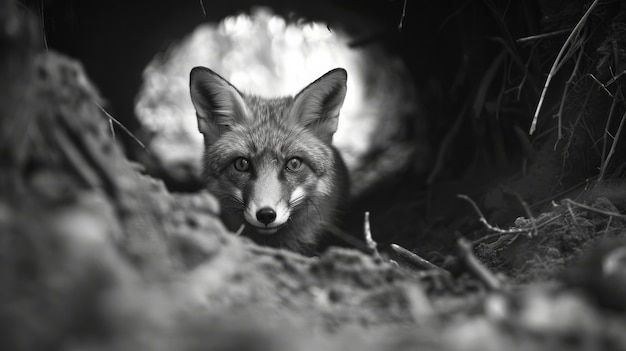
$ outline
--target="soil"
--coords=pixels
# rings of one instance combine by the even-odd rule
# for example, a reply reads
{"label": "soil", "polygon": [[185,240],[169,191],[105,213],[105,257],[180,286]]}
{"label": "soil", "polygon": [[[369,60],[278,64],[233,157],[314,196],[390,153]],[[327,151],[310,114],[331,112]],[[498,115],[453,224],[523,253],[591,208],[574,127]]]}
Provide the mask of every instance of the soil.
{"label": "soil", "polygon": [[[57,54],[32,52],[26,44],[8,49],[2,69],[2,91],[12,92],[0,98],[1,118],[0,223],[0,342],[3,350],[392,350],[420,349],[439,350],[553,350],[626,349],[623,296],[626,292],[626,206],[623,186],[596,188],[573,199],[565,199],[533,218],[518,218],[512,226],[494,227],[468,204],[459,222],[473,221],[472,229],[458,234],[447,232],[441,241],[431,240],[427,258],[441,268],[429,269],[404,256],[393,255],[383,244],[380,251],[364,253],[355,249],[333,247],[316,257],[260,246],[225,230],[218,218],[219,207],[210,193],[171,194],[160,181],[143,174],[141,167],[129,161],[110,132],[110,119],[99,105],[100,98],[77,62]],[[451,215],[435,221],[438,228],[451,228]],[[472,248],[457,243],[460,236],[472,241]],[[410,208],[391,209],[409,217]],[[9,32],[2,34],[15,43],[21,42]]]}

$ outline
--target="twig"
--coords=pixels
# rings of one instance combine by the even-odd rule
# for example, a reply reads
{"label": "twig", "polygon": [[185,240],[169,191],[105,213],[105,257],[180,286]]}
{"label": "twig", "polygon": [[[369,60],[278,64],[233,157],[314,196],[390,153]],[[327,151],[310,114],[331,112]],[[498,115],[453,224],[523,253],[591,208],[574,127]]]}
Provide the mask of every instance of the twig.
{"label": "twig", "polygon": [[457,242],[461,258],[471,272],[487,286],[489,290],[495,291],[502,290],[502,283],[499,278],[494,275],[488,268],[483,265],[473,253],[472,248],[472,243],[464,238],[460,238]]}
{"label": "twig", "polygon": [[530,228],[524,227],[525,230],[520,232],[502,233],[497,232],[497,233],[486,235],[471,242],[475,245],[491,239],[495,237],[501,237],[504,235],[520,234],[521,233],[530,231],[530,229],[536,228],[537,230],[549,224],[562,217],[562,215],[558,214],[540,223],[534,223],[534,228]]}
{"label": "twig", "polygon": [[576,216],[573,211],[570,203],[567,203],[567,208],[570,215],[571,216],[574,223],[574,225],[578,226],[579,224],[576,218]]}
{"label": "twig", "polygon": [[403,28],[403,22],[406,14],[406,10],[407,0],[404,0],[403,5],[402,13],[401,16],[398,27],[398,30],[401,32]]}
{"label": "twig", "polygon": [[374,256],[380,257],[380,255],[377,249],[377,245],[376,241],[373,240],[372,236],[370,223],[369,216],[370,215],[369,211],[365,211],[364,216],[364,236],[367,247],[369,248]]}
{"label": "twig", "polygon": [[565,83],[564,89],[561,98],[561,100],[557,114],[557,134],[558,132],[556,143],[560,141],[562,137],[562,119],[563,111],[569,88],[573,83],[577,73],[579,65],[583,55],[584,51],[583,49],[579,49],[579,54],[576,60],[575,66],[572,70],[571,75]]}
{"label": "twig", "polygon": [[626,74],[626,70],[623,71],[616,75],[614,75],[610,66],[612,78],[607,81],[607,83],[603,84],[602,83],[603,87],[607,87],[611,85],[618,79],[623,75]]}
{"label": "twig", "polygon": [[608,90],[607,85],[606,85],[602,83],[591,73],[588,74],[611,98],[614,98],[614,95]]}
{"label": "twig", "polygon": [[101,186],[100,179],[89,163],[84,157],[76,148],[67,135],[58,128],[51,131],[54,140],[66,158],[69,165],[71,165],[81,179],[91,188],[97,188]]}
{"label": "twig", "polygon": [[245,224],[241,224],[241,225],[238,229],[234,234],[236,236],[241,236],[241,235],[243,232],[245,228]]}
{"label": "twig", "polygon": [[[625,123],[626,119],[626,110],[622,117],[619,125],[612,142],[611,147],[606,157],[603,161],[601,167],[600,175],[599,179],[602,180],[612,157],[614,155],[617,143],[619,139]],[[608,133],[608,131],[605,132]]]}
{"label": "twig", "polygon": [[[601,159],[606,160],[607,155],[607,151],[608,137],[611,136],[609,132],[609,128],[611,124],[616,105],[617,105],[617,97],[613,96],[612,104],[609,110],[608,115],[605,126],[604,133],[602,140],[602,154]],[[603,181],[608,164],[603,161],[596,183],[599,184]],[[591,75],[593,79],[605,89],[606,89],[605,85],[601,83],[592,75]]]}
{"label": "twig", "polygon": [[48,45],[46,33],[45,21],[45,17],[44,0],[40,0],[40,10],[41,30],[41,34],[43,41],[44,50],[48,52]]}
{"label": "twig", "polygon": [[467,195],[459,194],[456,196],[469,202],[479,216],[479,220],[488,229],[501,234],[512,234],[519,233],[528,232],[527,228],[520,229],[520,228],[507,229],[503,229],[490,225],[476,203],[470,198]]}
{"label": "twig", "polygon": [[538,230],[537,226],[536,221],[529,206],[526,202],[518,193],[514,191],[510,191],[518,200],[522,206],[528,219],[529,219],[532,226],[532,230],[533,236],[537,236],[538,234]]}
{"label": "twig", "polygon": [[109,118],[109,122],[113,121],[116,125],[117,125],[128,135],[145,150],[149,152],[149,151],[143,143],[119,121],[110,114],[94,99],[92,99],[92,102]]}
{"label": "twig", "polygon": [[613,217],[609,217],[609,218],[607,222],[606,228],[604,229],[603,233],[606,234],[610,228],[610,225],[611,227]]}
{"label": "twig", "polygon": [[494,41],[500,43],[503,47],[509,54],[513,61],[519,68],[524,73],[522,81],[516,89],[518,90],[518,100],[520,95],[521,87],[527,79],[531,83],[533,90],[538,91],[537,83],[529,71],[529,67],[530,59],[525,63],[521,59],[519,54],[516,49],[511,46],[510,42],[506,41],[502,38],[494,38]]}
{"label": "twig", "polygon": [[206,19],[206,10],[204,5],[203,0],[200,0],[200,4],[203,15],[203,18]]}
{"label": "twig", "polygon": [[574,40],[574,38],[580,31],[590,14],[599,2],[599,0],[595,0],[590,6],[569,35],[559,52],[552,66],[545,83],[533,118],[529,132],[531,135],[535,132],[538,117],[549,86],[552,79],[555,75],[561,63],[563,57],[566,53],[566,50]]}
{"label": "twig", "polygon": [[564,34],[570,31],[572,29],[570,28],[566,29],[536,35],[525,37],[520,38],[515,41],[518,43],[524,43],[541,39],[547,38],[552,36],[556,36]]}
{"label": "twig", "polygon": [[390,246],[393,252],[399,256],[399,257],[418,268],[432,270],[434,270],[442,274],[447,276],[451,276],[450,272],[434,264],[414,253],[396,244],[391,244]]}
{"label": "twig", "polygon": [[589,206],[576,202],[570,199],[564,199],[564,202],[578,207],[593,212],[612,217],[626,220],[626,215],[623,215],[619,213],[611,212],[603,210]]}
{"label": "twig", "polygon": [[374,254],[367,245],[362,241],[351,235],[335,225],[329,224],[327,227],[329,233],[333,235],[344,242],[361,251],[368,254]]}

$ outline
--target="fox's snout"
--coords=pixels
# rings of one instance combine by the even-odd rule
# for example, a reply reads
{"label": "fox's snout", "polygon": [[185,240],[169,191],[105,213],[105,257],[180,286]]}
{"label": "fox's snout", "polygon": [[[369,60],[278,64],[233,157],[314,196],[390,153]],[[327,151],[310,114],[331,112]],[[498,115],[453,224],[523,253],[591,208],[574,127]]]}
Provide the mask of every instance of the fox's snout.
{"label": "fox's snout", "polygon": [[299,187],[293,190],[289,189],[289,186],[280,180],[277,172],[269,172],[249,184],[243,194],[244,212],[244,218],[249,225],[253,226],[256,231],[262,234],[273,234],[286,224],[292,214],[293,207],[304,195],[304,191]]}

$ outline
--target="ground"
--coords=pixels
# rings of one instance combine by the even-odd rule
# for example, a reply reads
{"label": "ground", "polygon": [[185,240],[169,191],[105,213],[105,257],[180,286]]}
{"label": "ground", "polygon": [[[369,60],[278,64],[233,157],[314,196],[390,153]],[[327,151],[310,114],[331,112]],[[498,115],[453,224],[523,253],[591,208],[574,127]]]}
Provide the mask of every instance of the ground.
{"label": "ground", "polygon": [[[128,160],[110,130],[111,117],[101,108],[100,97],[77,62],[60,54],[35,52],[15,37],[21,31],[3,32],[4,42],[16,43],[2,59],[0,110],[1,197],[0,202],[0,343],[10,350],[106,350],[169,349],[190,350],[395,350],[418,349],[447,350],[626,349],[623,295],[626,289],[626,207],[623,186],[606,184],[545,207],[541,214],[517,218],[512,225],[498,227],[488,222],[471,196],[459,199],[455,206],[465,207],[462,218],[444,217],[432,222],[442,234],[453,220],[474,221],[470,230],[428,239],[428,244],[416,250],[440,268],[428,268],[414,256],[394,254],[387,244],[396,243],[415,249],[393,237],[378,251],[363,252],[347,247],[330,249],[316,257],[259,246],[224,229],[217,216],[220,207],[208,192],[185,194],[169,192],[161,181],[143,174],[142,167]],[[394,216],[410,216],[410,207],[395,207]]]}

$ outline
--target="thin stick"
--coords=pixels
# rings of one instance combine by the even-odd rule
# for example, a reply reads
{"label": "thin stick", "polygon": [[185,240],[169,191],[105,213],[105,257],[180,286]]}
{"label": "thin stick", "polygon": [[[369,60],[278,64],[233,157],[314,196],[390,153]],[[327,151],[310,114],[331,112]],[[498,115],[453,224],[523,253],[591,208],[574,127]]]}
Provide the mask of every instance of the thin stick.
{"label": "thin stick", "polygon": [[607,87],[611,85],[618,79],[623,75],[626,74],[626,69],[618,74],[612,77],[608,82],[602,85],[606,87]]}
{"label": "thin stick", "polygon": [[558,134],[556,144],[562,139],[562,117],[566,99],[569,91],[569,87],[573,84],[574,79],[576,76],[580,62],[584,52],[585,51],[581,49],[577,58],[575,65],[569,78],[566,82],[557,114],[558,122],[557,120],[558,125],[557,130]]}
{"label": "thin stick", "polygon": [[340,228],[334,225],[329,224],[327,227],[328,228],[328,232],[344,242],[361,251],[365,253],[371,254],[373,253],[370,249],[367,244],[346,232]]}
{"label": "thin stick", "polygon": [[241,225],[238,229],[234,234],[236,236],[241,236],[241,235],[243,232],[245,228],[245,224],[241,224]]}
{"label": "thin stick", "polygon": [[626,215],[623,215],[619,213],[611,212],[603,210],[589,206],[576,202],[570,199],[565,199],[563,200],[567,203],[589,211],[616,218],[618,218],[626,220]]}
{"label": "thin stick", "polygon": [[467,201],[470,203],[479,216],[479,221],[486,227],[490,230],[503,234],[508,234],[528,232],[528,229],[524,228],[523,229],[517,228],[507,230],[496,227],[489,224],[482,212],[477,205],[472,199],[467,196],[462,194],[459,194],[456,196]]}
{"label": "thin stick", "polygon": [[607,85],[606,85],[602,83],[591,73],[589,73],[589,75],[610,97],[614,98],[614,95],[608,90]]}
{"label": "thin stick", "polygon": [[46,34],[45,22],[44,5],[44,0],[40,0],[40,6],[41,26],[41,33],[43,41],[44,49],[46,51],[48,51],[48,44]]}
{"label": "thin stick", "polygon": [[398,29],[400,31],[402,31],[403,27],[403,22],[405,17],[406,11],[407,0],[404,0],[403,5],[403,7],[401,17],[399,22]]}
{"label": "thin stick", "polygon": [[364,216],[364,235],[365,241],[367,246],[375,256],[380,256],[377,249],[377,245],[376,241],[373,240],[372,236],[370,223],[369,216],[370,215],[369,211],[365,211]]}
{"label": "thin stick", "polygon": [[112,121],[117,125],[145,150],[149,152],[149,151],[143,143],[136,137],[119,121],[110,114],[94,99],[92,99],[92,102],[109,118],[109,122]]}
{"label": "thin stick", "polygon": [[67,135],[61,131],[62,130],[58,128],[51,131],[55,142],[60,148],[69,163],[83,180],[88,184],[90,188],[97,188],[101,187],[101,181],[97,174],[84,157],[76,148]]}
{"label": "thin stick", "polygon": [[564,34],[570,31],[572,29],[570,28],[566,29],[541,34],[525,37],[520,38],[516,40],[516,42],[521,43],[523,43],[533,41],[550,37]]}
{"label": "thin stick", "polygon": [[548,88],[552,79],[555,75],[558,67],[561,63],[561,61],[566,52],[566,48],[568,48],[573,41],[575,37],[580,31],[587,19],[590,14],[599,2],[599,0],[595,0],[590,6],[574,28],[570,34],[561,48],[552,66],[545,83],[533,118],[529,132],[531,135],[535,132],[538,116],[540,111]]}
{"label": "thin stick", "polygon": [[[610,124],[612,120],[614,111],[617,104],[617,97],[613,97],[612,104],[609,111],[606,123],[603,137],[602,148],[602,160],[606,160],[607,150],[608,136],[610,136],[609,129]],[[606,169],[604,161],[603,163],[596,183],[599,184],[603,180],[605,173]]]}
{"label": "thin stick", "polygon": [[567,203],[567,207],[568,211],[570,214],[575,225],[578,226],[579,224],[576,218],[576,216],[573,211],[570,203]]}
{"label": "thin stick", "polygon": [[530,220],[532,226],[532,230],[533,236],[537,236],[538,234],[538,228],[536,223],[536,219],[535,219],[529,206],[526,202],[517,192],[513,191],[512,193],[518,200],[522,206],[528,219]]}
{"label": "thin stick", "polygon": [[203,18],[206,19],[206,10],[204,5],[203,0],[200,0],[200,4],[203,15]]}
{"label": "thin stick", "polygon": [[502,290],[502,283],[499,278],[494,275],[488,268],[484,266],[472,252],[472,243],[464,238],[460,238],[457,242],[461,257],[464,262],[470,271],[487,286],[489,290],[495,291]]}
{"label": "thin stick", "polygon": [[603,177],[612,157],[614,155],[617,143],[619,139],[625,123],[626,117],[626,111],[625,111],[619,124],[618,129],[613,138],[613,141],[610,149],[608,154],[604,160],[601,166],[601,170],[600,174],[602,178]]}
{"label": "thin stick", "polygon": [[[519,232],[503,233],[497,232],[493,234],[486,235],[480,238],[473,241],[474,246],[475,245],[482,242],[487,241],[495,237],[502,237],[504,233],[504,235],[520,234],[520,233],[524,232]],[[534,225],[535,229],[537,230],[544,227],[562,217],[563,215],[559,214],[544,221],[540,223]],[[524,231],[526,232],[530,231],[530,229],[534,229],[533,228],[529,228]]]}
{"label": "thin stick", "polygon": [[394,253],[404,260],[413,265],[419,268],[423,269],[434,270],[441,273],[445,275],[451,276],[450,272],[434,264],[414,253],[396,244],[391,244],[390,247]]}

